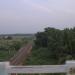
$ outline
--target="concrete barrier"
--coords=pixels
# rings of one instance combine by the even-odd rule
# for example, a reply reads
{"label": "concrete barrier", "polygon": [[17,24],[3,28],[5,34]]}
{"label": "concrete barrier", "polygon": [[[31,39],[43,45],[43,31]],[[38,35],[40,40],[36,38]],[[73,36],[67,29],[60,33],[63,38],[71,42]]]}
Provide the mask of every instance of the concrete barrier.
{"label": "concrete barrier", "polygon": [[37,74],[44,73],[66,73],[68,75],[75,75],[75,61],[73,60],[71,61],[65,61],[67,62],[63,65],[38,65],[24,66],[13,66],[8,63],[10,62],[0,62],[0,75],[8,75],[12,73],[17,73],[21,74],[22,73],[28,74],[31,73],[29,74],[33,73],[31,74],[39,73]]}

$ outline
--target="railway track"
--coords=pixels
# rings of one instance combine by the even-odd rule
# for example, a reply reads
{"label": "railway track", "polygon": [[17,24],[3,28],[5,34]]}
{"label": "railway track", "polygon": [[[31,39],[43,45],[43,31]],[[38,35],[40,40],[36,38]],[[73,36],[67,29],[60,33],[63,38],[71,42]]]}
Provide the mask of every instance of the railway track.
{"label": "railway track", "polygon": [[[32,44],[30,43],[28,43],[28,44],[20,49],[19,50],[13,57],[9,60],[11,65],[23,65],[24,61],[26,61],[27,58],[30,54],[32,48]],[[16,74],[10,74],[13,75],[18,75]]]}

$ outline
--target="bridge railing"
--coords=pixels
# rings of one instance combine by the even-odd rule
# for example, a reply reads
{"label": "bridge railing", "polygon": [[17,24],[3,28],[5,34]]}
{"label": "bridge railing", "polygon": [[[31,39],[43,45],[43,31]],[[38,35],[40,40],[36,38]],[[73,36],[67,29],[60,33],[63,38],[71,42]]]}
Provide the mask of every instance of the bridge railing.
{"label": "bridge railing", "polygon": [[31,74],[39,73],[37,74],[44,73],[65,73],[69,75],[74,75],[75,73],[75,61],[65,61],[67,62],[63,65],[39,65],[25,66],[13,66],[9,64],[11,63],[7,62],[0,62],[0,75],[10,75],[12,73],[16,73],[20,74],[23,73],[27,74],[31,73],[29,74],[33,73]]}

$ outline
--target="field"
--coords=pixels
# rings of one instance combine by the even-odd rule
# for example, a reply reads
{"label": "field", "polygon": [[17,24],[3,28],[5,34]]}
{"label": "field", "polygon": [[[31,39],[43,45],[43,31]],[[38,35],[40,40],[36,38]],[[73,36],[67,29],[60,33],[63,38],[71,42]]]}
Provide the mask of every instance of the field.
{"label": "field", "polygon": [[[22,37],[22,36],[21,37],[18,37],[18,36],[15,37],[10,39],[10,38],[2,38],[0,39],[0,61],[6,61],[9,60],[24,45],[27,44],[32,38]],[[17,38],[16,37],[17,37]],[[22,37],[22,38],[21,37]]]}

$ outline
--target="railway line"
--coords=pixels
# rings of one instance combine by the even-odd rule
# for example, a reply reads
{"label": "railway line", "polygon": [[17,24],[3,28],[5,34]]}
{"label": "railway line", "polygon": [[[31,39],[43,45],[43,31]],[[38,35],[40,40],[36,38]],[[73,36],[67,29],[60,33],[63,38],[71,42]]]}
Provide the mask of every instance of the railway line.
{"label": "railway line", "polygon": [[[32,44],[30,43],[28,43],[28,44],[20,49],[19,50],[13,57],[9,60],[11,65],[19,65],[17,66],[22,65],[23,65],[24,61],[26,61],[27,58],[30,54],[32,48]],[[18,75],[16,74],[10,74],[13,75]]]}

